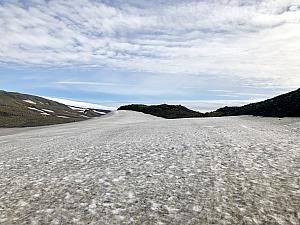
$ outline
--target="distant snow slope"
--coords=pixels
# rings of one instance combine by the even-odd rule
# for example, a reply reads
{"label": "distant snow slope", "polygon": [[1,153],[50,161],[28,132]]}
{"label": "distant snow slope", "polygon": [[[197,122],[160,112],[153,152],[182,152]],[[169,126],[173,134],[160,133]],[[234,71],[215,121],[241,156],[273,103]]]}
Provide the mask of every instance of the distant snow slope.
{"label": "distant snow slope", "polygon": [[166,120],[166,119],[139,112],[129,111],[123,110],[119,110],[117,111],[111,112],[108,117],[103,117],[102,120],[111,124],[132,124],[144,122],[150,122],[150,123],[154,121],[162,121]]}
{"label": "distant snow slope", "polygon": [[82,108],[99,109],[104,110],[108,110],[113,111],[117,109],[113,107],[111,107],[105,106],[97,104],[90,103],[78,101],[76,101],[64,99],[50,97],[46,97],[44,96],[42,97],[61,103],[70,106],[78,107]]}

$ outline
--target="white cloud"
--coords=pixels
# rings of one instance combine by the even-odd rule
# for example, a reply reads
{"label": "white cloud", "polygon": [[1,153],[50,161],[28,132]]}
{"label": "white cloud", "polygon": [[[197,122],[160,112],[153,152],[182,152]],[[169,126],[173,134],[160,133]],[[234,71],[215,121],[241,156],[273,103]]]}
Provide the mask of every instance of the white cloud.
{"label": "white cloud", "polygon": [[92,86],[117,86],[117,84],[113,83],[102,82],[98,82],[82,81],[59,81],[55,83],[60,84],[75,85]]}
{"label": "white cloud", "polygon": [[37,0],[26,1],[26,5],[20,1],[5,1],[0,4],[0,62],[9,63],[47,65],[54,65],[58,66],[69,65],[102,66],[131,71],[138,71],[156,73],[206,75],[261,79],[268,80],[272,84],[285,86],[300,85],[300,2],[296,0],[241,0],[171,1],[139,1],[109,1],[110,4],[99,1],[78,0],[74,1],[68,0],[64,1],[54,0],[50,1]]}

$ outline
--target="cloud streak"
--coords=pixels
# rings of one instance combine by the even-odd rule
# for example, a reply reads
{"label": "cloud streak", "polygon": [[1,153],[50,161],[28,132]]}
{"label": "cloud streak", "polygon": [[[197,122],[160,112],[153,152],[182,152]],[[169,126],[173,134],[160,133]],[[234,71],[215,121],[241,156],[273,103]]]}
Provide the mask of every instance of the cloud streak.
{"label": "cloud streak", "polygon": [[7,64],[12,63],[30,65],[63,66],[81,66],[117,68],[121,70],[165,74],[186,74],[200,76],[204,75],[236,77],[240,79],[267,80],[271,83],[287,86],[300,85],[300,4],[298,0],[262,0],[252,1],[248,0],[157,1],[98,1],[94,0],[62,1],[55,0],[49,1],[37,0],[25,1],[0,1],[0,62]]}

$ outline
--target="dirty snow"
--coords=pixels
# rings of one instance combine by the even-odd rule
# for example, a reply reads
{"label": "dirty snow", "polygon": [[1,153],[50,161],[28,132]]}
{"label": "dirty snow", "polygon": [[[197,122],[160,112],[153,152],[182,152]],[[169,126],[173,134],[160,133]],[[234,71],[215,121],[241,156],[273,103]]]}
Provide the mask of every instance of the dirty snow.
{"label": "dirty snow", "polygon": [[300,224],[300,131],[300,119],[285,119],[242,117],[184,119],[178,120],[166,120],[139,113],[120,111],[99,118],[78,123],[46,127],[0,137],[0,224],[8,225],[25,224],[175,224]]}

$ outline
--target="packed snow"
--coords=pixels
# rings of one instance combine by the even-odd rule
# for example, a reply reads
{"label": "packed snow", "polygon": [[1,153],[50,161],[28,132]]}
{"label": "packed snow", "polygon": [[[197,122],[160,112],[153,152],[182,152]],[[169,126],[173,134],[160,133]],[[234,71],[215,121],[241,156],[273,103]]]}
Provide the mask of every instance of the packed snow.
{"label": "packed snow", "polygon": [[201,118],[191,119],[167,120],[135,112],[117,111],[96,119],[76,123],[29,129],[13,134],[11,129],[8,136],[0,129],[0,224],[8,225],[33,224],[108,224],[285,224],[300,225],[300,119],[284,119],[251,117]]}

